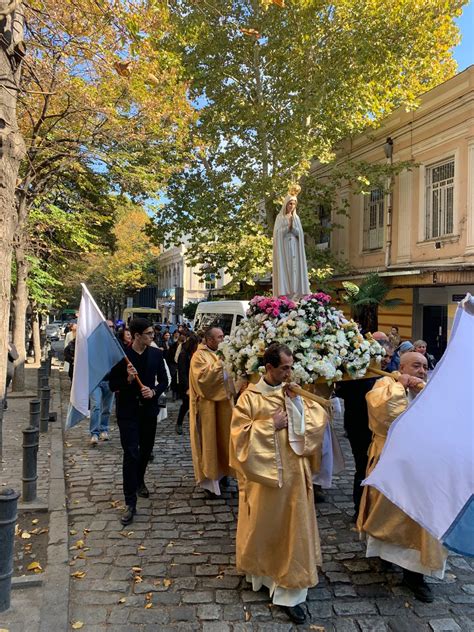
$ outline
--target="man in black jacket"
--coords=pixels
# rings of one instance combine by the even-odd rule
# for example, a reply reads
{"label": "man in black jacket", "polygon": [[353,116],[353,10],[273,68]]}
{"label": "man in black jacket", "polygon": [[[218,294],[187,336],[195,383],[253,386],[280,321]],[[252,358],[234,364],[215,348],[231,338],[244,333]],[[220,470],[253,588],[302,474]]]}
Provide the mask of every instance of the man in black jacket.
{"label": "man in black jacket", "polygon": [[[141,318],[132,319],[129,326],[133,341],[130,347],[124,349],[130,363],[124,359],[112,369],[109,379],[110,389],[117,393],[116,398],[117,419],[123,451],[123,485],[126,507],[121,519],[123,525],[130,524],[136,511],[137,495],[148,499],[149,493],[144,481],[144,477],[148,461],[153,448],[156,432],[159,396],[167,389],[168,381],[162,353],[159,349],[150,346],[153,340],[154,331],[148,320]],[[136,380],[137,375],[142,385]]]}

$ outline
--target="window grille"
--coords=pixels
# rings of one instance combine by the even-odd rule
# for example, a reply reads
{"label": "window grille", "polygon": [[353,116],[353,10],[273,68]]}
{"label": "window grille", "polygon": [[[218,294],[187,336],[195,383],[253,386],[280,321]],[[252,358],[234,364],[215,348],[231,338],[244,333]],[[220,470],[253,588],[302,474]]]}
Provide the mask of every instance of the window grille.
{"label": "window grille", "polygon": [[452,234],[453,230],[454,192],[454,157],[447,160],[430,166],[426,168],[425,223],[425,239],[431,239]]}
{"label": "window grille", "polygon": [[383,188],[376,188],[371,190],[370,194],[365,197],[364,204],[364,225],[363,250],[372,250],[383,248],[384,230],[384,223],[385,203],[384,205],[385,194]]}

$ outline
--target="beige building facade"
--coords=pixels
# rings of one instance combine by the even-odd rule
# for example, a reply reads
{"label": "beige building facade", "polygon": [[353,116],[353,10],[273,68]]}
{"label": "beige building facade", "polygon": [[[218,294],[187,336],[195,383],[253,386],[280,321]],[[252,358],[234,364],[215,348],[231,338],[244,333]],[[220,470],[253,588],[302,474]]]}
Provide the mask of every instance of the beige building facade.
{"label": "beige building facade", "polygon": [[[337,162],[364,161],[374,164],[390,162],[411,161],[412,167],[392,177],[382,186],[372,188],[366,195],[356,194],[349,183],[338,190],[338,202],[347,204],[348,216],[330,218],[341,226],[331,231],[329,246],[333,254],[351,264],[351,274],[338,279],[360,280],[369,272],[375,271],[385,278],[392,289],[390,296],[403,299],[403,304],[394,311],[381,310],[379,314],[379,328],[387,332],[392,324],[399,326],[402,338],[411,339],[423,338],[428,341],[429,349],[438,356],[444,351],[458,300],[467,290],[474,294],[474,65],[423,95],[416,110],[408,112],[401,108],[388,117],[378,129],[344,142],[337,153]],[[313,174],[324,179],[328,174],[327,166],[314,165]]]}
{"label": "beige building facade", "polygon": [[189,265],[186,259],[186,245],[170,248],[161,253],[158,260],[157,297],[157,309],[161,310],[162,320],[172,323],[177,321],[176,314],[177,303],[181,300],[180,292],[182,296],[182,304],[185,305],[189,302],[197,302],[206,299],[213,291],[221,289],[228,281],[225,275],[205,274],[203,278],[199,274],[200,268]]}

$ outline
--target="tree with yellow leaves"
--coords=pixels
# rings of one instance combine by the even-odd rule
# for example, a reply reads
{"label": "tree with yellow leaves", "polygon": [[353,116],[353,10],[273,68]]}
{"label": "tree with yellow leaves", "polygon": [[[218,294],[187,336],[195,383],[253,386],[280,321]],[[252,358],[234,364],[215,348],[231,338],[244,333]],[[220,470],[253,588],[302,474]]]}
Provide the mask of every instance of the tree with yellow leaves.
{"label": "tree with yellow leaves", "polygon": [[156,239],[165,245],[187,236],[187,251],[195,263],[204,262],[213,272],[223,268],[237,279],[251,281],[256,273],[269,266],[270,233],[279,203],[291,184],[307,174],[312,160],[329,161],[337,142],[376,125],[397,107],[415,108],[420,94],[449,78],[456,71],[451,49],[459,39],[454,20],[467,0],[294,0],[279,1],[273,0],[170,0],[169,5],[179,38],[169,42],[173,51],[180,53],[197,115],[191,139],[192,160],[172,178],[168,191],[169,202],[157,212]]}
{"label": "tree with yellow leaves", "polygon": [[[186,85],[182,79],[178,54],[164,49],[160,42],[171,36],[168,7],[157,0],[138,0],[132,4],[111,0],[34,0],[24,7],[27,21],[26,42],[27,47],[19,96],[19,124],[26,142],[26,155],[20,167],[20,177],[16,191],[16,228],[14,244],[16,279],[13,300],[13,325],[14,341],[20,354],[13,387],[17,390],[23,389],[23,364],[25,357],[25,318],[28,302],[28,280],[32,251],[28,218],[32,208],[42,208],[47,214],[51,189],[59,190],[63,181],[72,182],[72,173],[83,179],[90,173],[91,187],[96,174],[107,180],[110,191],[127,194],[136,200],[145,200],[163,188],[172,173],[183,166],[187,149],[186,140],[193,113],[187,101]],[[76,222],[81,211],[78,205],[74,210]],[[85,213],[84,224],[90,218]]]}

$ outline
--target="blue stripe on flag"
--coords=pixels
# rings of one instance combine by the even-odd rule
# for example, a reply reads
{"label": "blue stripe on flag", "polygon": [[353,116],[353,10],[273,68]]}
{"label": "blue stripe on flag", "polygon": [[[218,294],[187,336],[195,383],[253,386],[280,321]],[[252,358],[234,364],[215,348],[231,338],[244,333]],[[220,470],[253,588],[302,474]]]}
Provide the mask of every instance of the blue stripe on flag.
{"label": "blue stripe on flag", "polygon": [[91,334],[87,337],[89,376],[89,394],[93,391],[111,369],[114,366],[125,356],[124,352],[119,342],[111,332],[106,321],[102,321]]}
{"label": "blue stripe on flag", "polygon": [[66,430],[72,428],[85,418],[83,414],[75,408],[69,403],[65,427]]}
{"label": "blue stripe on flag", "polygon": [[464,506],[442,539],[443,543],[448,549],[465,556],[474,557],[474,493]]}

